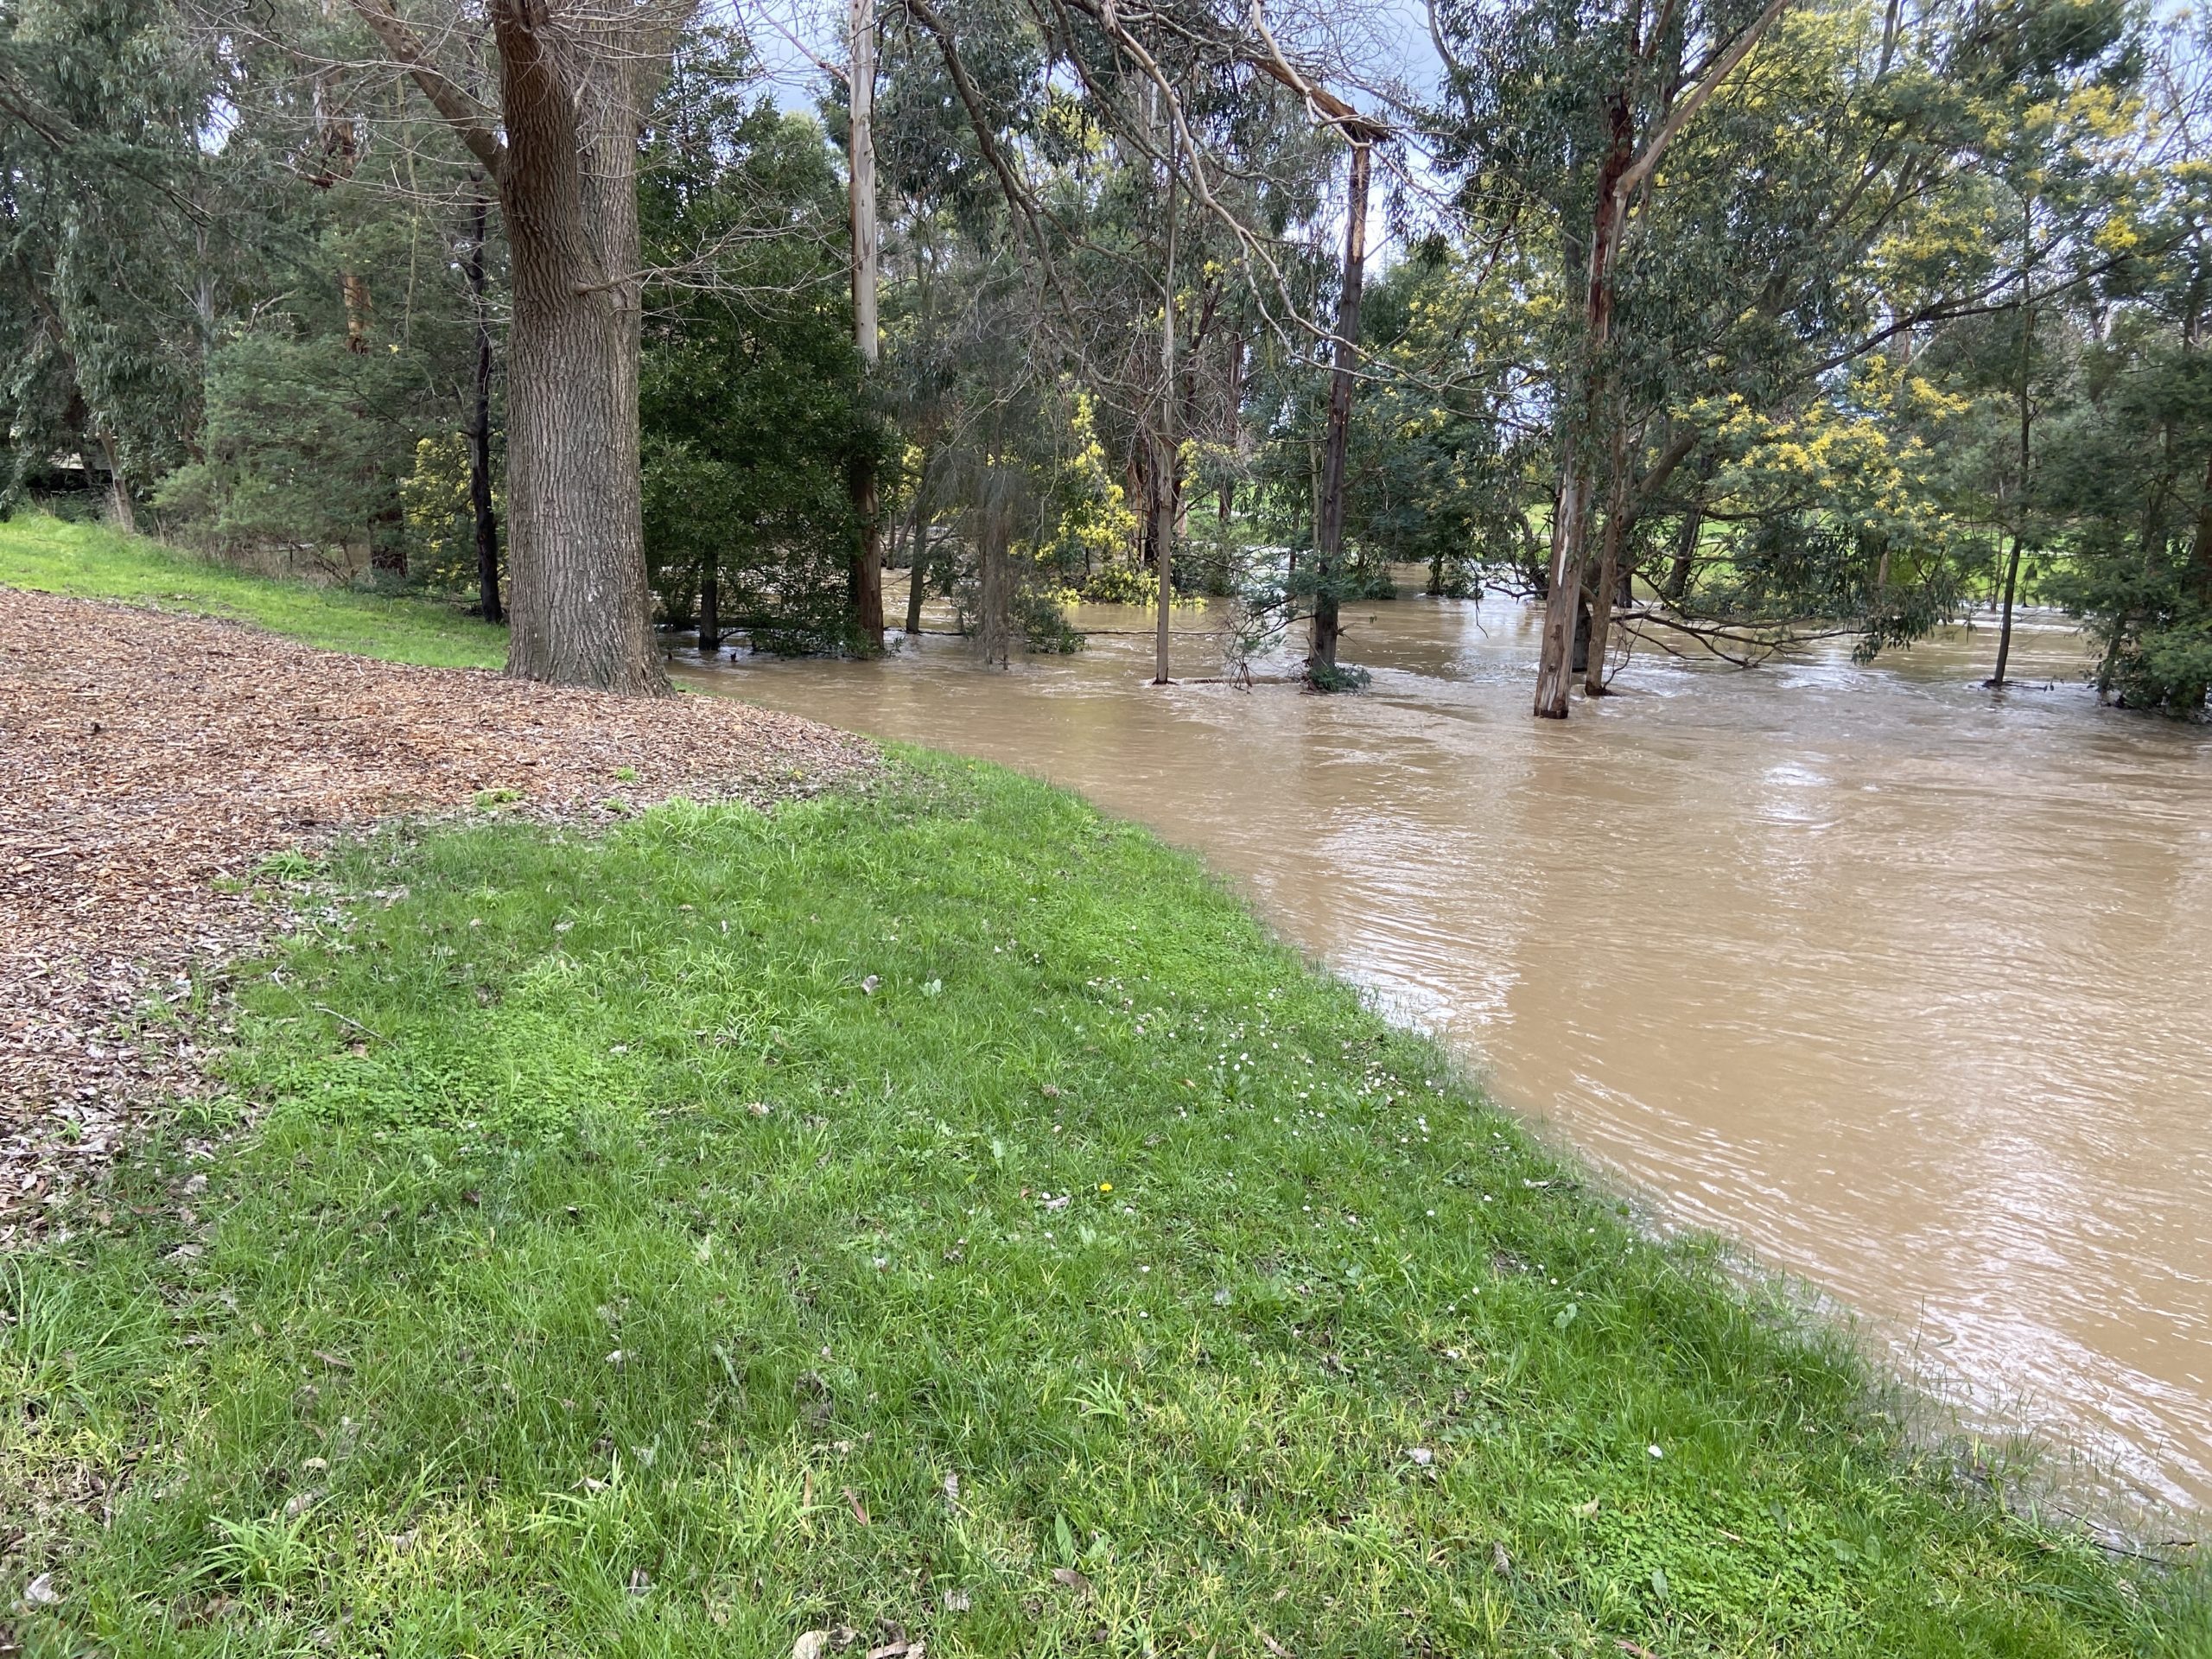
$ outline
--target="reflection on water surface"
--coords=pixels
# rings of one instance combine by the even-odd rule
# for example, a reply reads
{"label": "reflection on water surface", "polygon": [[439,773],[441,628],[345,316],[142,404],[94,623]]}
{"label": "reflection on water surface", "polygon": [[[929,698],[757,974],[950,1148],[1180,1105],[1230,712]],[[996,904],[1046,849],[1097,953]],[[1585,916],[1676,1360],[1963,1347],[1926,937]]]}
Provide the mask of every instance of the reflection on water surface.
{"label": "reflection on water surface", "polygon": [[[1624,694],[1560,724],[1529,719],[1535,620],[1516,605],[1405,600],[1357,611],[1345,656],[1376,670],[1365,696],[1316,698],[1284,685],[1149,687],[1149,639],[1101,632],[1085,654],[985,671],[961,640],[934,637],[878,664],[743,659],[681,670],[761,703],[1003,761],[1069,785],[1195,849],[1242,882],[1282,933],[1478,1060],[1505,1101],[1542,1115],[1683,1221],[1722,1230],[1863,1309],[1992,1419],[2046,1426],[2158,1499],[2212,1502],[2212,733],[2101,710],[2080,683],[2080,645],[2063,627],[2032,623],[2015,647],[2015,670],[2056,684],[1993,695],[1977,685],[1994,648],[1986,628],[1859,667],[1841,651],[1753,674],[1640,657],[1616,682]],[[1178,671],[1220,672],[1193,613]],[[1142,629],[1141,614],[1098,611],[1093,626]]]}

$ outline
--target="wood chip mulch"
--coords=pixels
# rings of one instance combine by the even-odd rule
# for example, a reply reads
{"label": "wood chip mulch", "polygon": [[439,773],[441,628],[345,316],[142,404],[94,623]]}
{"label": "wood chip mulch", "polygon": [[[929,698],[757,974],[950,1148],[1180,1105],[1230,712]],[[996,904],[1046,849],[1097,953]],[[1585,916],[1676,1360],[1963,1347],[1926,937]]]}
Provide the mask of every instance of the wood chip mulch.
{"label": "wood chip mulch", "polygon": [[160,1004],[185,1005],[195,976],[255,946],[280,919],[248,893],[219,888],[220,878],[248,878],[268,855],[385,817],[454,810],[488,791],[521,792],[511,810],[542,818],[601,820],[671,796],[768,803],[817,791],[879,763],[864,741],[804,720],[708,696],[650,701],[511,681],[487,671],[422,669],[316,650],[229,623],[0,588],[0,1249],[66,1231],[75,1198],[94,1186],[144,1110],[160,1097],[201,1087],[192,1027],[158,1017]]}

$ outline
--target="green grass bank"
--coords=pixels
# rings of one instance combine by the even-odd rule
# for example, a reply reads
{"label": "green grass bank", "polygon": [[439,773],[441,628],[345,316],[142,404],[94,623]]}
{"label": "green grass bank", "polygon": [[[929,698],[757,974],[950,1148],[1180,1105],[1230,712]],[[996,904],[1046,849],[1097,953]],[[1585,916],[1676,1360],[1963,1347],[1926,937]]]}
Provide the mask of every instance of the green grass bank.
{"label": "green grass bank", "polygon": [[42,513],[22,512],[0,522],[0,585],[242,621],[315,646],[426,666],[499,667],[505,659],[506,631],[464,613],[456,603],[254,575],[141,537],[124,536],[99,524],[65,521]]}
{"label": "green grass bank", "polygon": [[1196,863],[1065,794],[989,767],[905,753],[886,780],[773,812],[670,804],[594,837],[506,820],[408,830],[267,870],[309,925],[240,978],[219,1019],[226,1097],[192,1109],[123,1168],[105,1224],[0,1269],[0,1541],[48,1581],[22,1624],[33,1653],[786,1656],[803,1630],[850,1629],[861,1651],[920,1638],[934,1654],[2183,1656],[2207,1651],[2202,1588],[2001,1508],[1882,1415],[1861,1363],[1688,1244],[1657,1244],[1459,1081],[1443,1057],[1281,949]]}

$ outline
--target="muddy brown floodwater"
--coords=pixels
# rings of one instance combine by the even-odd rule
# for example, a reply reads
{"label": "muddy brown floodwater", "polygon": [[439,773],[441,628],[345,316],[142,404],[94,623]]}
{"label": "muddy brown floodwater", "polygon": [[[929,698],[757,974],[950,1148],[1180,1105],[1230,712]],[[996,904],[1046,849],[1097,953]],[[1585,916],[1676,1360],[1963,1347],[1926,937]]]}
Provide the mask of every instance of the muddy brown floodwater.
{"label": "muddy brown floodwater", "polygon": [[[1858,667],[1843,650],[1751,673],[1640,655],[1616,682],[1623,694],[1560,724],[1529,718],[1535,619],[1519,605],[1406,599],[1354,610],[1344,656],[1375,671],[1367,695],[1327,699],[1286,685],[1151,687],[1148,639],[1098,633],[1086,653],[987,671],[962,640],[932,636],[879,664],[733,658],[709,669],[679,653],[685,677],[835,724],[990,758],[1072,787],[1198,852],[1242,884],[1279,931],[1479,1065],[1503,1102],[1536,1115],[1681,1223],[1717,1230],[1847,1303],[1977,1423],[2042,1431],[2153,1503],[2212,1503],[2212,731],[2100,709],[2081,682],[2082,646],[2063,626],[2032,620],[2015,647],[2015,671],[2055,684],[1993,694],[1979,688],[1995,643],[1986,626]],[[1221,672],[1204,614],[1179,615],[1179,673]],[[1091,627],[1144,628],[1142,613],[1089,609]]]}

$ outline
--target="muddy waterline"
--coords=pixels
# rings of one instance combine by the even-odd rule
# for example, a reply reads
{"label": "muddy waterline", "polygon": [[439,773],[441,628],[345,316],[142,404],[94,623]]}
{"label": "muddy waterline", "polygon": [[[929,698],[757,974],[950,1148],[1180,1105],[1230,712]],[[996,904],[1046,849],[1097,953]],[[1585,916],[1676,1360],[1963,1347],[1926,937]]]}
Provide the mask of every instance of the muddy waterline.
{"label": "muddy waterline", "polygon": [[[2063,626],[2035,620],[2015,643],[2014,671],[2055,683],[1992,694],[1979,688],[1995,645],[1985,626],[1859,668],[1842,649],[1753,673],[1641,654],[1615,683],[1622,694],[1558,724],[1529,719],[1535,619],[1519,605],[1409,600],[1357,607],[1344,656],[1375,671],[1366,696],[1333,698],[1198,683],[1154,690],[1142,613],[1090,608],[1090,650],[989,672],[959,639],[929,636],[883,663],[677,658],[685,677],[845,727],[988,757],[1068,785],[1194,849],[1242,883],[1281,932],[1477,1062],[1504,1102],[1541,1116],[1679,1222],[1719,1230],[1848,1303],[1977,1422],[2040,1429],[2153,1503],[2212,1503],[2212,733],[2101,709],[2081,683],[2082,645]],[[1179,613],[1179,674],[1220,673],[1205,615]]]}

